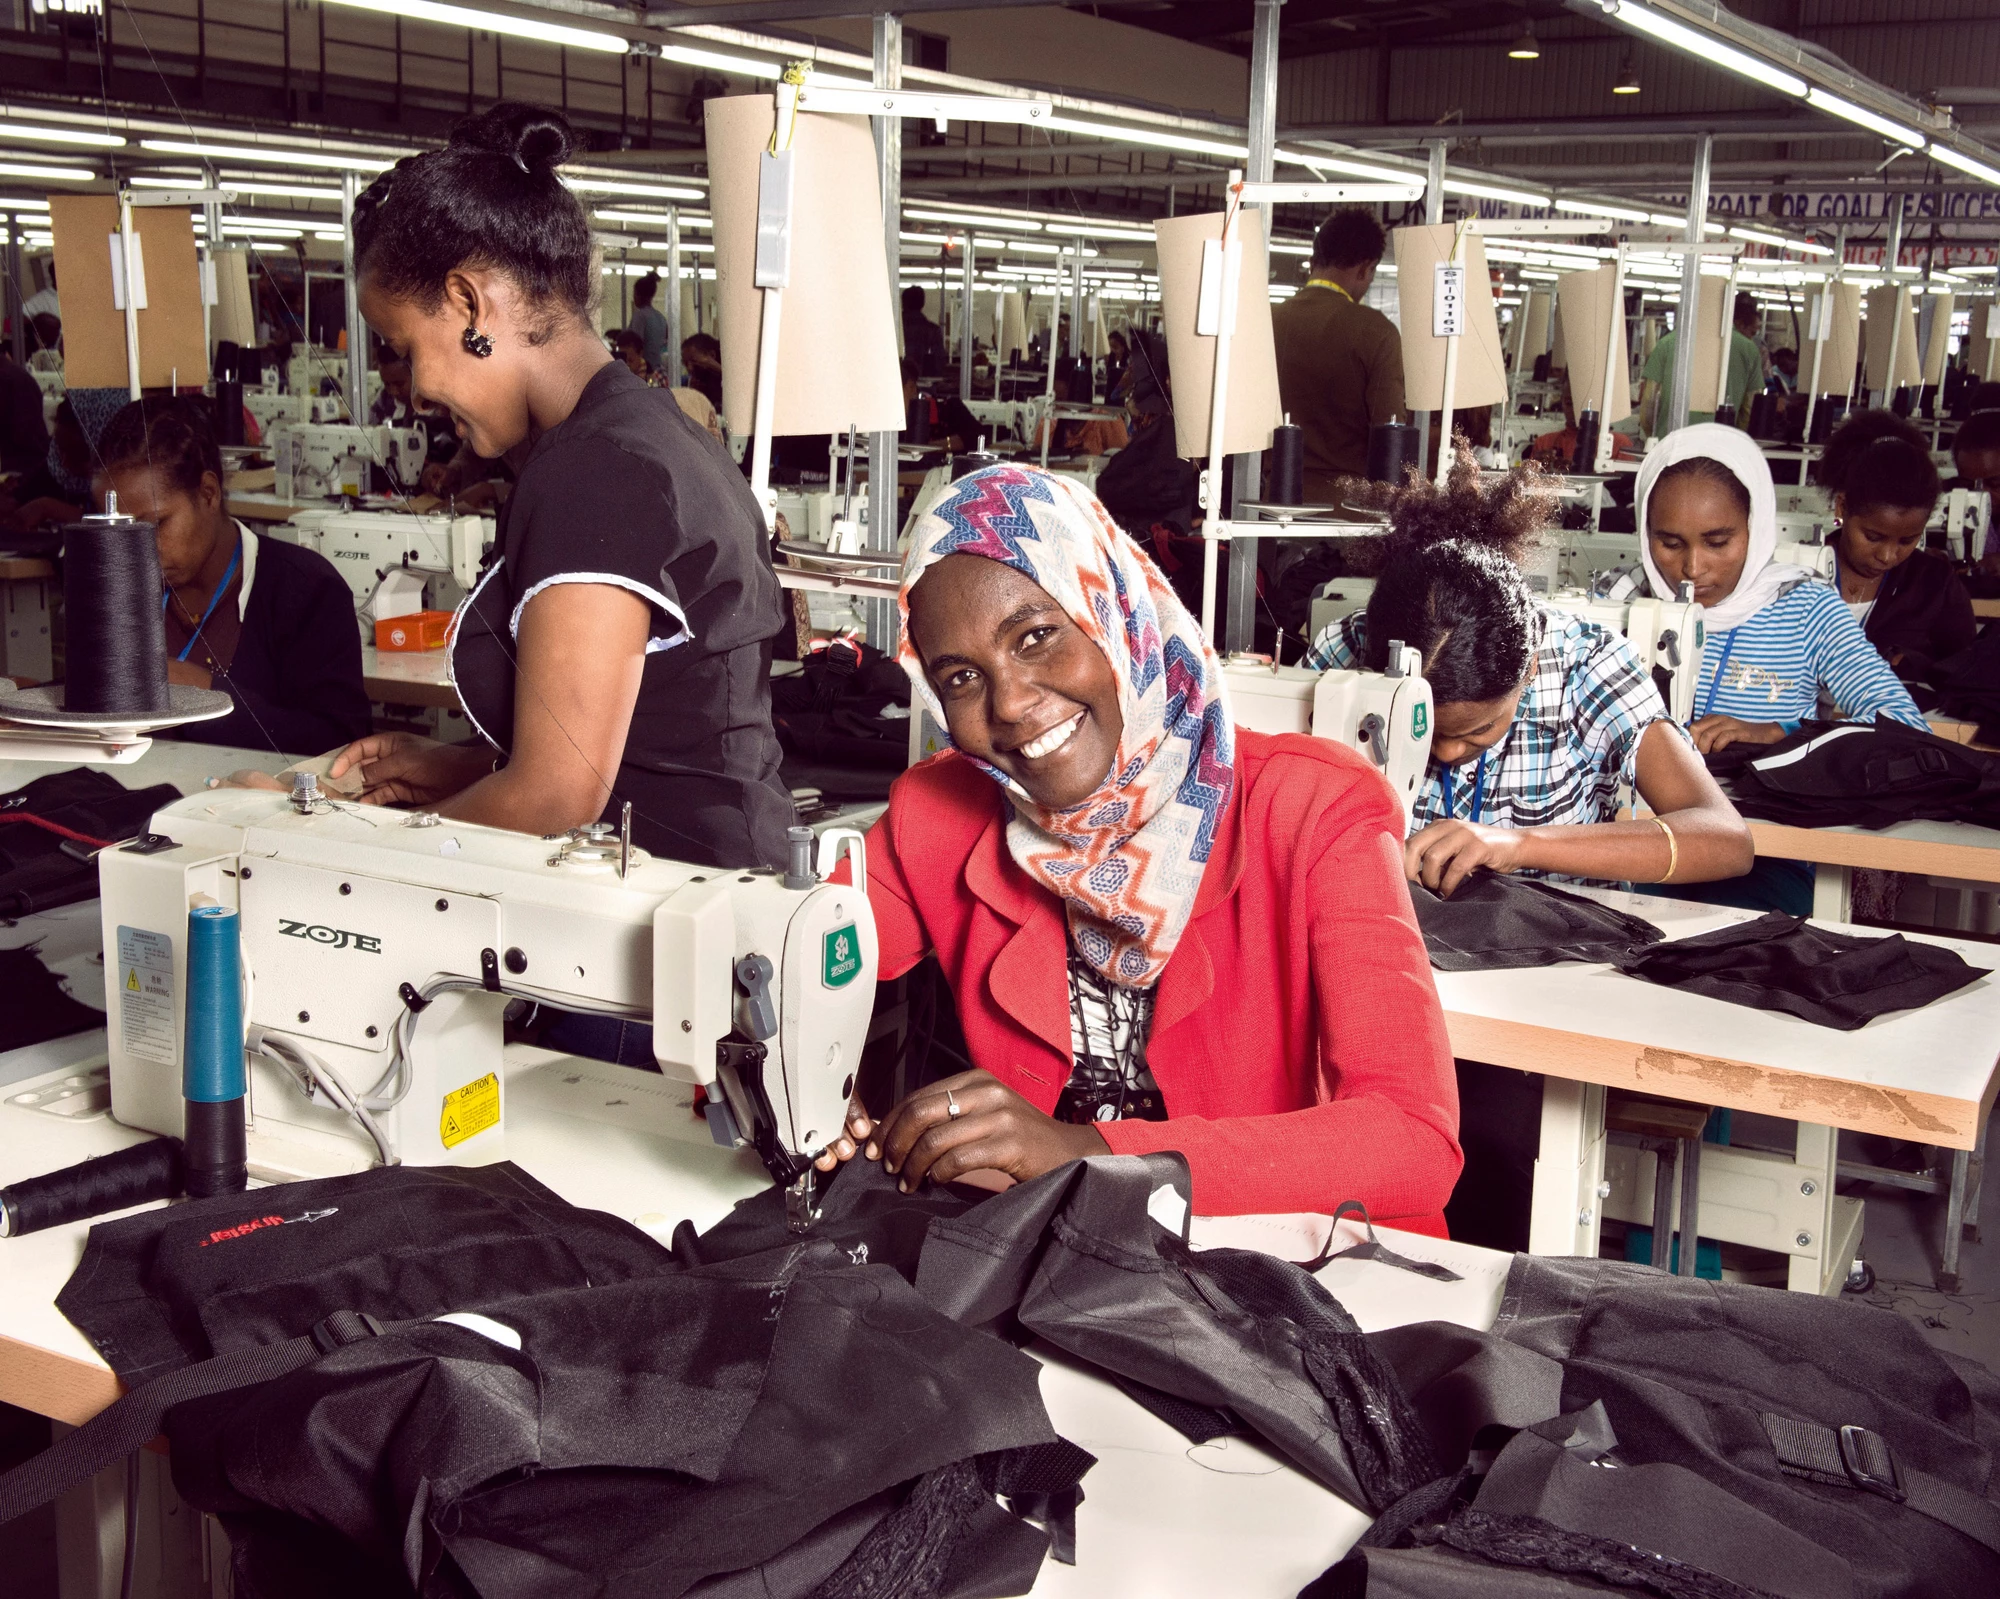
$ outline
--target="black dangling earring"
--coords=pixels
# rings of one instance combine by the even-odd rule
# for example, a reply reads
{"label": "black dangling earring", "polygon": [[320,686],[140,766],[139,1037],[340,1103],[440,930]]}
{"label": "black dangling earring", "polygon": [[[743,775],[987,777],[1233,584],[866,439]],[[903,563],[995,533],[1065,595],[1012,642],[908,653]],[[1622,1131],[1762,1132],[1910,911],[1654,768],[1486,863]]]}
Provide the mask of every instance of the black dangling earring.
{"label": "black dangling earring", "polygon": [[491,337],[472,326],[467,326],[462,335],[462,344],[467,353],[477,358],[483,359],[491,356],[494,348]]}

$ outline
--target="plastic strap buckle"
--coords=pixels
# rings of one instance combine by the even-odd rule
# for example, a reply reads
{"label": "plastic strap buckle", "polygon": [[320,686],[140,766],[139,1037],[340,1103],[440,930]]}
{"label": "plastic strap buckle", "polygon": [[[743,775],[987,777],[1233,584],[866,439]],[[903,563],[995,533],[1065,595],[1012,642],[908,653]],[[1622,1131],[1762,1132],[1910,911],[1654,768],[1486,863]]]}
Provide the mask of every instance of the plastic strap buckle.
{"label": "plastic strap buckle", "polygon": [[322,1354],[329,1354],[340,1347],[360,1341],[365,1338],[381,1336],[384,1330],[381,1323],[370,1314],[348,1310],[333,1312],[314,1326],[309,1335]]}
{"label": "plastic strap buckle", "polygon": [[1903,1503],[1906,1497],[1890,1446],[1879,1434],[1859,1425],[1849,1424],[1839,1427],[1837,1435],[1841,1464],[1854,1485],[1875,1493],[1893,1502]]}

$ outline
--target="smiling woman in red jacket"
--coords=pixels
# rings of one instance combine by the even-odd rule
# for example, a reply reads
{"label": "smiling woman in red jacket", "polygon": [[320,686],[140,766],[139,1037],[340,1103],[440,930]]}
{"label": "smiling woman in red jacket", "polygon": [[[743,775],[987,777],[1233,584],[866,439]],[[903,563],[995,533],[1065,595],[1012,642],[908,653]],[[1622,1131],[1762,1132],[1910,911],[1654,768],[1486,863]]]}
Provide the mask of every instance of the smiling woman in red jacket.
{"label": "smiling woman in red jacket", "polygon": [[875,1125],[859,1113],[827,1159],[882,1158],[907,1188],[990,1169],[1024,1180],[1077,1157],[1176,1149],[1189,1160],[1198,1213],[1329,1211],[1346,1198],[1364,1200],[1377,1220],[1436,1233],[1460,1163],[1451,1051],[1401,869],[1402,818],[1385,783],[1353,752],[1316,739],[1243,733],[1229,723],[1214,655],[1161,574],[1084,489],[1053,475],[1007,465],[969,475],[918,522],[903,582],[904,662],[956,746],[900,777],[869,840],[869,886],[886,980],[935,953],[952,988],[975,1069],[919,1089]]}

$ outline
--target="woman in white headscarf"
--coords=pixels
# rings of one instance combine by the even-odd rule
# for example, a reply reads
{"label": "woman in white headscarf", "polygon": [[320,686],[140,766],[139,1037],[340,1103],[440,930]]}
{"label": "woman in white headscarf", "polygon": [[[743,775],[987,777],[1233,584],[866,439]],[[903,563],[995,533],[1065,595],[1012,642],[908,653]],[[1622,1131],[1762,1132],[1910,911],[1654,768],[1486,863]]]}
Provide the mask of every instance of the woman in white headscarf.
{"label": "woman in white headscarf", "polygon": [[1883,714],[1922,728],[1922,718],[1904,686],[1867,639],[1835,588],[1799,567],[1774,561],[1778,540],[1774,489],[1768,466],[1756,444],[1735,427],[1701,423],[1671,433],[1648,455],[1638,477],[1635,499],[1643,558],[1654,595],[1669,600],[1687,583],[1706,612],[1707,638],[1692,727],[1696,747],[1706,754],[1736,743],[1774,744],[1815,714],[1823,692],[1841,718],[1868,722]]}

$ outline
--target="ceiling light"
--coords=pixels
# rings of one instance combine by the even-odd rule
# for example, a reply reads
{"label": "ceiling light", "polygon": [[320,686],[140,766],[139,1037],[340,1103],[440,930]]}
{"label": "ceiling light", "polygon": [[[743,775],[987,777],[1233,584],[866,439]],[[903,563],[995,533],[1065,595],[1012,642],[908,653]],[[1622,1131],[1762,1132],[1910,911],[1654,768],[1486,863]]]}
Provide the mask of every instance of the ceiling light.
{"label": "ceiling light", "polygon": [[1641,85],[1632,56],[1629,52],[1625,58],[1618,77],[1615,81],[1611,91],[1615,95],[1638,95],[1641,91]]}
{"label": "ceiling light", "polygon": [[783,69],[779,63],[707,50],[692,46],[664,45],[659,49],[658,58],[692,66],[705,66],[741,75],[773,80],[779,78]]}
{"label": "ceiling light", "polygon": [[50,209],[48,201],[44,199],[28,198],[0,198],[0,210],[15,211],[38,211],[45,212]]}
{"label": "ceiling light", "polygon": [[10,177],[51,181],[92,181],[99,175],[92,169],[73,167],[59,167],[0,161],[0,177]]}
{"label": "ceiling light", "polygon": [[965,214],[906,206],[903,211],[904,219],[971,226],[1034,233],[1043,232],[1043,222],[989,215]]}
{"label": "ceiling light", "polygon": [[1929,148],[1929,154],[1936,160],[1942,162],[1990,184],[2000,186],[2000,170],[1987,163],[1963,154],[1954,148],[1945,144],[1933,142]]}
{"label": "ceiling light", "polygon": [[[288,197],[340,201],[343,192],[336,187],[299,180],[293,181],[247,178],[242,180],[224,173],[217,181],[219,187],[233,190],[240,194],[276,197]],[[185,186],[185,180],[175,183],[165,180],[150,180],[135,178],[130,181],[135,185],[166,187],[171,186]]]}
{"label": "ceiling light", "polygon": [[387,168],[401,158],[401,154],[364,154],[266,146],[206,145],[192,140],[142,139],[141,148],[158,153],[270,163],[362,172],[375,172]]}
{"label": "ceiling light", "polygon": [[1477,198],[1485,198],[1539,208],[1547,208],[1551,203],[1549,196],[1520,189],[1447,177],[1442,185],[1446,192]]}
{"label": "ceiling light", "polygon": [[649,212],[619,209],[603,209],[590,212],[590,221],[616,223],[643,227],[648,226],[666,229],[672,219],[665,212]]}
{"label": "ceiling light", "polygon": [[1519,270],[1518,276],[1524,279],[1553,282],[1558,280],[1560,274],[1552,271],[1546,271],[1523,267]]}
{"label": "ceiling light", "polygon": [[1135,143],[1163,148],[1247,160],[1248,148],[1245,144],[1154,129],[1081,122],[1067,117],[1049,117],[1047,124],[1052,130],[1106,139],[1118,143]]}
{"label": "ceiling light", "polygon": [[1577,201],[1558,198],[1553,203],[1555,209],[1574,214],[1590,217],[1600,216],[1642,223],[1653,221],[1651,214],[1641,210],[1593,201]]}
{"label": "ceiling light", "polygon": [[0,136],[23,138],[31,141],[84,146],[95,148],[117,148],[125,146],[127,141],[122,135],[78,129],[50,128],[9,120],[0,120]]}
{"label": "ceiling light", "polygon": [[1738,226],[1733,226],[1726,229],[1727,236],[1743,241],[1763,244],[1777,249],[1788,249],[1793,247],[1793,241],[1783,236]]}
{"label": "ceiling light", "polygon": [[559,177],[569,189],[591,193],[605,193],[666,200],[702,200],[708,197],[703,190],[596,176],[583,169],[570,168],[561,170]]}
{"label": "ceiling light", "polygon": [[401,17],[488,32],[562,46],[624,55],[630,51],[630,40],[620,35],[427,0],[332,0],[341,5]]}
{"label": "ceiling light", "polygon": [[1809,89],[1806,97],[1809,105],[1873,131],[1888,139],[1919,150],[1925,145],[1925,137],[1907,127],[1814,86]]}
{"label": "ceiling light", "polygon": [[1086,222],[1060,222],[1052,221],[1044,225],[1047,234],[1154,243],[1156,236],[1150,228],[1145,230]]}
{"label": "ceiling light", "polygon": [[1685,25],[1632,0],[1615,0],[1609,9],[1616,20],[1719,67],[1730,70],[1788,95],[1805,96],[1808,86],[1805,80],[1772,64],[1726,44],[1709,34]]}
{"label": "ceiling light", "polygon": [[1521,60],[1538,60],[1541,52],[1534,34],[1531,21],[1525,23],[1522,34],[1510,45],[1507,53],[1510,59]]}
{"label": "ceiling light", "polygon": [[1368,180],[1423,187],[1427,176],[1423,170],[1389,168],[1316,152],[1294,152],[1280,148],[1274,151],[1274,160],[1306,167],[1322,180],[1329,171]]}

